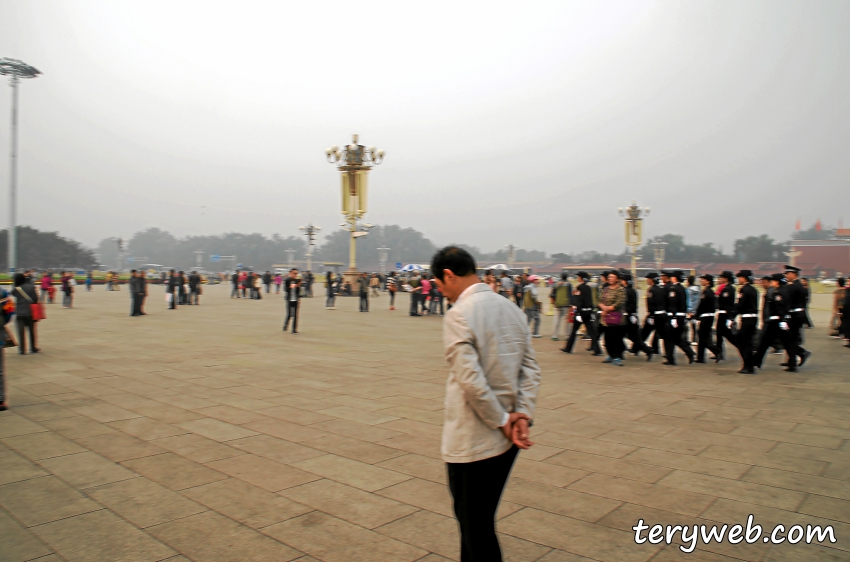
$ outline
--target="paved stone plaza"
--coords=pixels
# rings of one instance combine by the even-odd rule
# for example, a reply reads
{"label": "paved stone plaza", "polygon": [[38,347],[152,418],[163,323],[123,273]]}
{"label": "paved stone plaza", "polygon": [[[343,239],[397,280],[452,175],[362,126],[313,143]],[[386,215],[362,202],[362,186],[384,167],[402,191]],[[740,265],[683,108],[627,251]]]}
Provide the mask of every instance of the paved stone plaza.
{"label": "paved stone plaza", "polygon": [[[372,300],[372,313],[357,313],[357,299],[338,299],[339,311],[324,311],[324,298],[303,301],[301,335],[280,332],[284,307],[280,296],[253,301],[227,299],[229,286],[208,287],[201,306],[168,311],[160,288],[152,287],[145,318],[130,318],[127,292],[78,292],[76,311],[49,305],[48,319],[40,325],[42,355],[6,354],[11,411],[0,414],[0,561],[269,561],[386,562],[458,560],[458,538],[439,450],[446,365],[442,355],[440,318],[409,318],[403,296],[398,311],[387,312],[387,296]],[[665,367],[629,357],[624,369],[602,364],[582,351],[566,357],[549,338],[534,341],[544,373],[531,450],[521,454],[500,506],[499,529],[507,560],[552,562],[607,561],[850,560],[850,429],[849,350],[825,336],[826,311],[814,311],[817,328],[806,332],[815,359],[795,376],[782,371],[774,354],[760,376],[737,375],[737,357],[719,365]],[[641,518],[649,524],[746,523],[748,513],[761,525],[831,524],[839,541],[828,548],[814,545],[710,544],[687,556],[672,545],[634,544],[632,527]],[[548,337],[552,318],[545,317],[543,327]]]}

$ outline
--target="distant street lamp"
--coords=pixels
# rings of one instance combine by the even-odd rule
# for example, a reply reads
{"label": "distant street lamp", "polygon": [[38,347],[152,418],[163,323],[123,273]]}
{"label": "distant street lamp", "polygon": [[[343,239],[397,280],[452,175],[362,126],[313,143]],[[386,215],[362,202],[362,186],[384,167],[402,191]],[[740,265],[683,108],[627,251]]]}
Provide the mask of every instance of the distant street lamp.
{"label": "distant street lamp", "polygon": [[665,247],[669,243],[661,241],[655,241],[650,244],[654,246],[654,260],[656,267],[659,271],[661,270],[665,259]]}
{"label": "distant street lamp", "polygon": [[197,250],[193,252],[196,256],[197,269],[200,270],[202,265],[202,257],[206,252],[201,250]]}
{"label": "distant street lamp", "polygon": [[123,239],[119,238],[117,241],[118,250],[117,261],[117,273],[123,271],[124,264],[126,253],[126,243]]}
{"label": "distant street lamp", "polygon": [[513,269],[513,265],[515,258],[515,246],[511,244],[506,246],[508,251],[507,260],[507,264],[509,269]]}
{"label": "distant street lamp", "polygon": [[383,246],[376,249],[379,251],[379,261],[382,275],[385,272],[386,265],[391,248]]}
{"label": "distant street lamp", "polygon": [[294,249],[289,248],[291,249],[286,249],[285,251],[288,255],[288,263],[291,269],[294,265],[293,255],[298,252]]}
{"label": "distant street lamp", "polygon": [[10,163],[10,205],[10,220],[8,238],[8,263],[9,271],[14,273],[17,263],[16,203],[17,199],[17,139],[18,117],[18,85],[21,79],[28,79],[35,78],[42,73],[35,68],[17,59],[5,58],[0,58],[0,75],[10,75],[10,86],[12,90],[12,109],[11,132]]}
{"label": "distant street lamp", "polygon": [[628,207],[624,208],[622,207],[618,208],[619,214],[624,217],[625,231],[625,244],[630,247],[631,259],[631,273],[633,278],[637,279],[637,260],[636,251],[642,242],[642,223],[643,219],[641,215],[647,216],[650,211],[649,207],[642,208],[637,206],[635,201]]}
{"label": "distant street lamp", "polygon": [[308,244],[306,255],[307,259],[307,271],[311,271],[312,267],[312,248],[315,244],[315,236],[321,229],[321,227],[315,226],[308,222],[308,225],[299,227],[299,229],[303,231],[305,236],[307,236]]}
{"label": "distant street lamp", "polygon": [[368,174],[371,168],[382,163],[385,154],[383,150],[378,150],[374,147],[367,148],[358,144],[358,135],[354,134],[352,143],[340,149],[336,146],[329,148],[325,151],[328,162],[336,164],[341,174],[341,188],[342,210],[350,235],[350,254],[349,269],[343,274],[346,280],[353,284],[359,275],[356,266],[356,238],[366,235],[366,232],[358,231],[358,222],[367,211],[368,180]]}

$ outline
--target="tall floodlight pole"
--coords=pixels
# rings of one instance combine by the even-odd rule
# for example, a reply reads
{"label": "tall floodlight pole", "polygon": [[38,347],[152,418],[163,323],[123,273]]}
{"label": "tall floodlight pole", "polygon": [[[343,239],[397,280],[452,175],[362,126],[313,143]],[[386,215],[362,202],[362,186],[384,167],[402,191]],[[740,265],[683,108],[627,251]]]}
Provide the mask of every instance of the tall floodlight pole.
{"label": "tall floodlight pole", "polygon": [[367,148],[358,144],[358,135],[354,134],[352,143],[340,149],[336,145],[325,151],[328,162],[336,164],[341,174],[341,189],[342,211],[350,233],[350,254],[349,269],[343,274],[345,279],[353,285],[359,275],[356,266],[356,238],[366,235],[366,231],[358,231],[358,222],[367,211],[368,174],[371,168],[382,163],[385,154],[383,150],[378,150],[374,147]]}
{"label": "tall floodlight pole", "polygon": [[10,86],[12,90],[11,146],[10,151],[10,191],[9,195],[10,221],[8,235],[8,263],[9,271],[14,273],[17,263],[16,205],[17,201],[17,140],[18,118],[18,86],[21,79],[35,78],[42,73],[37,69],[17,59],[5,58],[0,58],[0,75],[10,75]]}
{"label": "tall floodlight pole", "polygon": [[202,262],[202,257],[206,252],[201,250],[197,250],[193,252],[196,256],[197,269],[201,270]]}
{"label": "tall floodlight pole", "polygon": [[302,230],[308,241],[307,251],[305,255],[307,258],[307,271],[312,271],[312,248],[315,244],[315,237],[318,232],[321,231],[321,227],[315,226],[308,222],[308,225],[299,227],[299,230]]}
{"label": "tall floodlight pole", "polygon": [[625,241],[627,246],[629,246],[631,255],[631,272],[633,279],[637,279],[637,260],[636,251],[642,242],[642,216],[648,215],[650,211],[649,207],[642,208],[637,206],[634,200],[631,205],[625,208],[621,207],[618,210],[619,214],[625,217],[624,221],[625,227]]}
{"label": "tall floodlight pole", "polygon": [[386,265],[391,248],[384,246],[377,248],[379,254],[379,258],[381,273],[384,274],[385,272]]}

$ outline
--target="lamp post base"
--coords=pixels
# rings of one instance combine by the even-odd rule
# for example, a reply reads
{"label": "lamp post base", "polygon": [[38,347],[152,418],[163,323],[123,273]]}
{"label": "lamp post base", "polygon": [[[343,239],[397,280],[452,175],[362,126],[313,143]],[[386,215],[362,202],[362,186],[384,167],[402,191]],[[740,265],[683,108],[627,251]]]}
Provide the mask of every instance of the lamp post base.
{"label": "lamp post base", "polygon": [[350,268],[342,273],[343,283],[350,283],[352,288],[352,294],[356,295],[358,290],[357,286],[357,282],[362,272],[359,271],[354,268]]}

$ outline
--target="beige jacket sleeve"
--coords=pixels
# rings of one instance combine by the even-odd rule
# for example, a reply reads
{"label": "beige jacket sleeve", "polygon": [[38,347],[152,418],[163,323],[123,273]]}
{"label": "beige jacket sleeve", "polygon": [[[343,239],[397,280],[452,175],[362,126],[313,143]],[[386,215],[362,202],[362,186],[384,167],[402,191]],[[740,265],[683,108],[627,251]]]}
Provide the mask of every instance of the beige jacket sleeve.
{"label": "beige jacket sleeve", "polygon": [[527,414],[533,420],[536,407],[536,403],[541,379],[541,372],[531,341],[530,331],[527,340],[526,349],[522,361],[519,376],[515,411]]}

